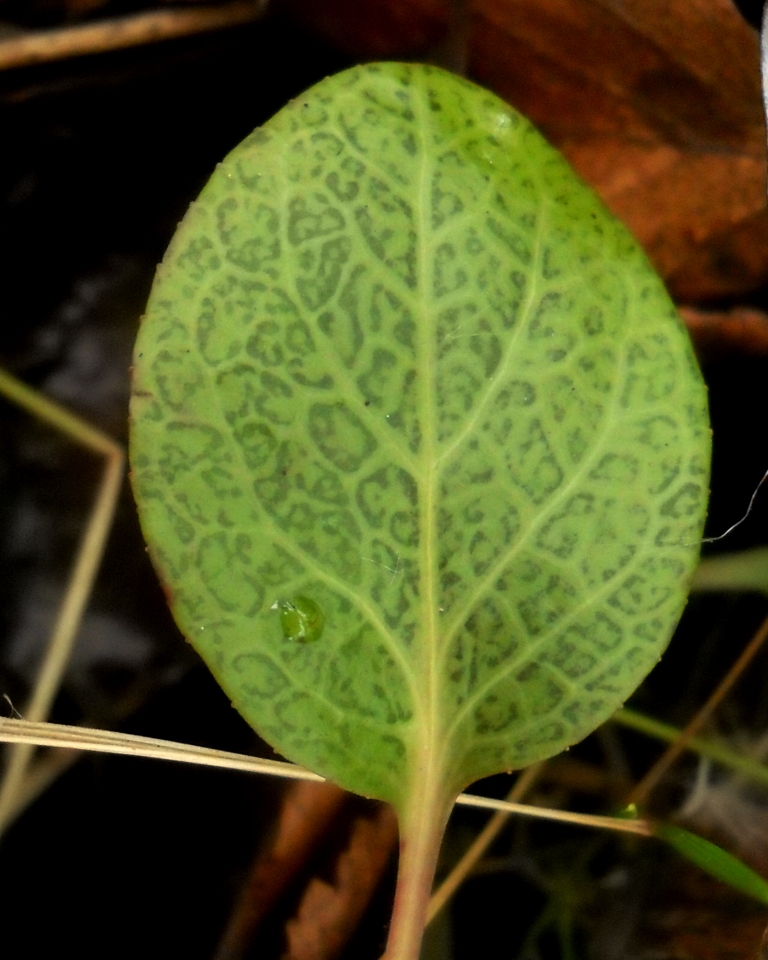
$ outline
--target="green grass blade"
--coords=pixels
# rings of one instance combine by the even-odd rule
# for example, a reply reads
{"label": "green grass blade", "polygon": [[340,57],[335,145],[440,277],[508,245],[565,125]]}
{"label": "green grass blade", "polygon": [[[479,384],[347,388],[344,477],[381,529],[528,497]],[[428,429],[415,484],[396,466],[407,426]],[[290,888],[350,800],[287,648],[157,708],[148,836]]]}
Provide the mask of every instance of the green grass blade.
{"label": "green grass blade", "polygon": [[763,903],[768,905],[768,882],[739,859],[708,840],[675,825],[660,823],[654,827],[654,835],[666,843],[687,859],[712,876],[739,891]]}
{"label": "green grass blade", "polygon": [[695,573],[691,587],[692,591],[702,592],[727,591],[747,591],[768,594],[768,548],[760,547],[735,553],[723,554],[707,558],[701,561]]}

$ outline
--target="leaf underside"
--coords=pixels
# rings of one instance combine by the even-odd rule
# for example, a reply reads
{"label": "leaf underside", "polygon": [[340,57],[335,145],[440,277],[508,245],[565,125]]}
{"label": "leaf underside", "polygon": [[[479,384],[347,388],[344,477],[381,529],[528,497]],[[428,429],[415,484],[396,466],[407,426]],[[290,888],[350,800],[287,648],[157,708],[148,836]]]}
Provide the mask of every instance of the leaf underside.
{"label": "leaf underside", "polygon": [[705,391],[685,333],[665,292],[634,241],[527,121],[496,97],[465,81],[426,66],[382,64],[358,67],[322,82],[286,107],[227,156],[187,215],[158,272],[136,348],[132,436],[133,477],[143,528],[179,624],[245,718],[283,754],[360,793],[401,804],[426,762],[451,794],[475,779],[550,756],[581,738],[611,714],[656,662],[680,615],[698,550],[708,485],[709,437]]}

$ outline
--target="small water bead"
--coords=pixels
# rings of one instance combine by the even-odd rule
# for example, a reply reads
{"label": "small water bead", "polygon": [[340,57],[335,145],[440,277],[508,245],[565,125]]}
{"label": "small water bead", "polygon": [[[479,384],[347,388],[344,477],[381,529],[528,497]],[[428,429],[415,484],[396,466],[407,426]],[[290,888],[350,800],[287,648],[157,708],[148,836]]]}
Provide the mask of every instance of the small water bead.
{"label": "small water bead", "polygon": [[314,642],[320,638],[324,629],[325,619],[323,612],[317,603],[311,599],[303,596],[298,596],[291,600],[277,600],[270,609],[279,610],[281,627],[284,635],[287,639],[305,643]]}

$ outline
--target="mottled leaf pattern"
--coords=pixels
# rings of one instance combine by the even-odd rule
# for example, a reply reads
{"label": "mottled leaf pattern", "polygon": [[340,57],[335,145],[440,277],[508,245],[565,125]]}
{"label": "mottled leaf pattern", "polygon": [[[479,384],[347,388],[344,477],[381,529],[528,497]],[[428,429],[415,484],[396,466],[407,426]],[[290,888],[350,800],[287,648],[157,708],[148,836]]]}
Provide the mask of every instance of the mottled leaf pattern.
{"label": "mottled leaf pattern", "polygon": [[144,529],[158,570],[172,592],[175,617],[246,719],[281,752],[357,791],[401,804],[427,754],[450,795],[474,779],[551,755],[582,737],[613,712],[657,660],[680,614],[698,549],[708,485],[709,435],[704,388],[685,333],[660,283],[631,237],[522,117],[487,92],[434,68],[388,64],[359,67],[322,82],[287,107],[228,155],[189,212],[160,268],[136,349],[132,449],[134,483]]}

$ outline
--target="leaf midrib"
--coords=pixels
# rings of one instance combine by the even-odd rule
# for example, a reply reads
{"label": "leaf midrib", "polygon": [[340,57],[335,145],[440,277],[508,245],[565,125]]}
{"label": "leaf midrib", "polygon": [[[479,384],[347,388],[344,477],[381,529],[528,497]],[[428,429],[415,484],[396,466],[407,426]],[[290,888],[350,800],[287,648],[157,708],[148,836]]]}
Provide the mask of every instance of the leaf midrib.
{"label": "leaf midrib", "polygon": [[420,87],[414,89],[414,104],[419,122],[420,174],[415,197],[417,216],[417,305],[419,309],[418,334],[418,368],[422,373],[420,415],[422,438],[420,457],[422,465],[419,480],[419,510],[420,595],[423,624],[424,649],[422,655],[421,672],[426,684],[418,732],[422,753],[433,768],[438,752],[438,732],[440,725],[437,713],[440,702],[437,667],[438,649],[436,491],[435,437],[436,423],[436,374],[435,335],[436,321],[431,293],[431,252],[428,240],[428,227],[430,219],[432,166],[428,143],[429,117],[425,115],[424,95]]}

